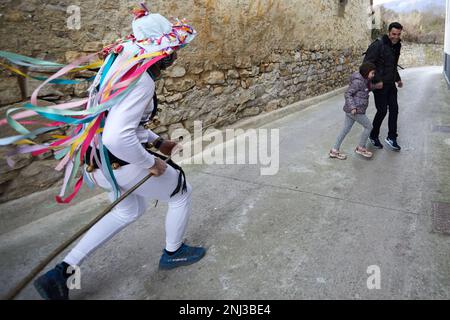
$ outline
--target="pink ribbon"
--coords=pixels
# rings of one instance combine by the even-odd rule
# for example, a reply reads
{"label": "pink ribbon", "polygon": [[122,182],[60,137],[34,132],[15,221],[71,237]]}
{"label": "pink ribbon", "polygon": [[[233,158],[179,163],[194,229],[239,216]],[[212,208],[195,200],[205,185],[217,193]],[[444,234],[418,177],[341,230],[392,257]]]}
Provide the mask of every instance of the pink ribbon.
{"label": "pink ribbon", "polygon": [[[88,101],[88,99],[84,99],[79,101],[62,104],[57,105],[53,106],[48,106],[55,109],[64,110],[71,109],[77,107],[79,107],[85,105]],[[37,115],[38,114],[34,111],[25,111],[12,116],[13,120],[18,120],[26,118]],[[1,119],[0,122],[0,126],[6,124],[7,124],[7,119]]]}
{"label": "pink ribbon", "polygon": [[90,60],[94,57],[98,55],[95,53],[90,55],[82,57],[78,59],[74,62],[66,66],[60,70],[41,84],[33,93],[31,97],[31,102],[33,105],[37,105],[37,99],[39,91],[47,84],[53,80],[54,80],[62,76],[67,73],[71,70],[86,62]]}

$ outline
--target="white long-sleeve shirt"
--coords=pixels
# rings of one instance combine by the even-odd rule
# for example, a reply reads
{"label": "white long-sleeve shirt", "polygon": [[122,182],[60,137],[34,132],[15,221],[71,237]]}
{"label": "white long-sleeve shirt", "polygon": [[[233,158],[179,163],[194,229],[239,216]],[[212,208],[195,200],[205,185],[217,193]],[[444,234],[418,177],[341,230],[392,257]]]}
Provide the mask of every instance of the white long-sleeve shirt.
{"label": "white long-sleeve shirt", "polygon": [[155,162],[154,156],[148,153],[142,144],[156,140],[159,136],[153,132],[144,128],[140,123],[148,120],[154,107],[153,100],[155,89],[155,83],[151,77],[145,72],[139,80],[135,88],[118,104],[109,111],[105,124],[103,135],[103,143],[110,152],[120,159],[140,167],[148,169],[154,166]]}

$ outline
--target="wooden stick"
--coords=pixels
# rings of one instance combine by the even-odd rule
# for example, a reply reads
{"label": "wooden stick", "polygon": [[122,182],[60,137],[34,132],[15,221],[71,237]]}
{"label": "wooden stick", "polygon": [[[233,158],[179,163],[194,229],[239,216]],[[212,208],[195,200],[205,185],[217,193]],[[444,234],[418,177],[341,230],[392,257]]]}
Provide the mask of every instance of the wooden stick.
{"label": "wooden stick", "polygon": [[[150,174],[124,194],[118,199],[106,208],[101,214],[80,230],[73,236],[62,244],[57,248],[48,256],[36,267],[15,287],[7,294],[4,300],[13,300],[49,263],[68,247],[85,233],[93,226],[110,212],[114,208],[132,193],[135,191],[146,182],[154,175]],[[169,162],[171,158],[170,156],[165,162]]]}

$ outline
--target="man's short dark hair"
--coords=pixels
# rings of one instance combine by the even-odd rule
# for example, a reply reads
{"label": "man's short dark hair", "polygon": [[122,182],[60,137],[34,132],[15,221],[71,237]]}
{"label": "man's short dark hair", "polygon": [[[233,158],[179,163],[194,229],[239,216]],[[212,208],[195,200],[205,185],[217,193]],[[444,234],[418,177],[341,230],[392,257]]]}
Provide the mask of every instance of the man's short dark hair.
{"label": "man's short dark hair", "polygon": [[395,23],[391,23],[389,26],[389,33],[392,29],[396,28],[395,29],[403,30],[403,26],[399,23],[397,22],[393,22]]}

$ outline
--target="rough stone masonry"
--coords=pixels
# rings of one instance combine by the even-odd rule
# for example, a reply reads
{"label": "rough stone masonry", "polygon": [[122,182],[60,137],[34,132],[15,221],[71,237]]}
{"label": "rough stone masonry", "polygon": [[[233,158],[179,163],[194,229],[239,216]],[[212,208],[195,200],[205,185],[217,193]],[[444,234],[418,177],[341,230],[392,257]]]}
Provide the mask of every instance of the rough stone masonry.
{"label": "rough stone masonry", "polygon": [[[357,68],[370,41],[370,0],[341,1],[303,0],[155,0],[147,2],[151,11],[170,17],[186,18],[197,30],[199,35],[193,44],[181,51],[177,62],[158,84],[157,91],[162,111],[160,115],[161,125],[155,131],[167,138],[177,127],[192,130],[194,121],[201,120],[205,126],[212,125],[217,128],[222,128],[241,119],[282,108],[297,101],[312,97],[346,85],[348,77]],[[87,0],[79,1],[5,0],[0,3],[0,49],[67,64],[79,56],[98,51],[104,46],[131,33],[131,9],[138,1]],[[0,202],[5,202],[35,191],[47,188],[60,181],[61,174],[50,170],[55,163],[50,153],[36,160],[26,156],[20,157],[16,168],[9,168],[3,158],[8,148],[1,148],[0,153]],[[0,70],[0,117],[13,105],[23,103],[38,85],[36,81],[22,81],[8,72]],[[85,97],[87,84],[63,87],[50,85],[42,91],[39,98],[44,105]],[[79,6],[81,28],[69,28],[68,21],[71,17],[70,6]],[[93,72],[76,74],[75,78],[89,78]],[[12,134],[7,128],[0,128],[1,137]],[[42,70],[27,70],[34,75],[42,75]]]}

